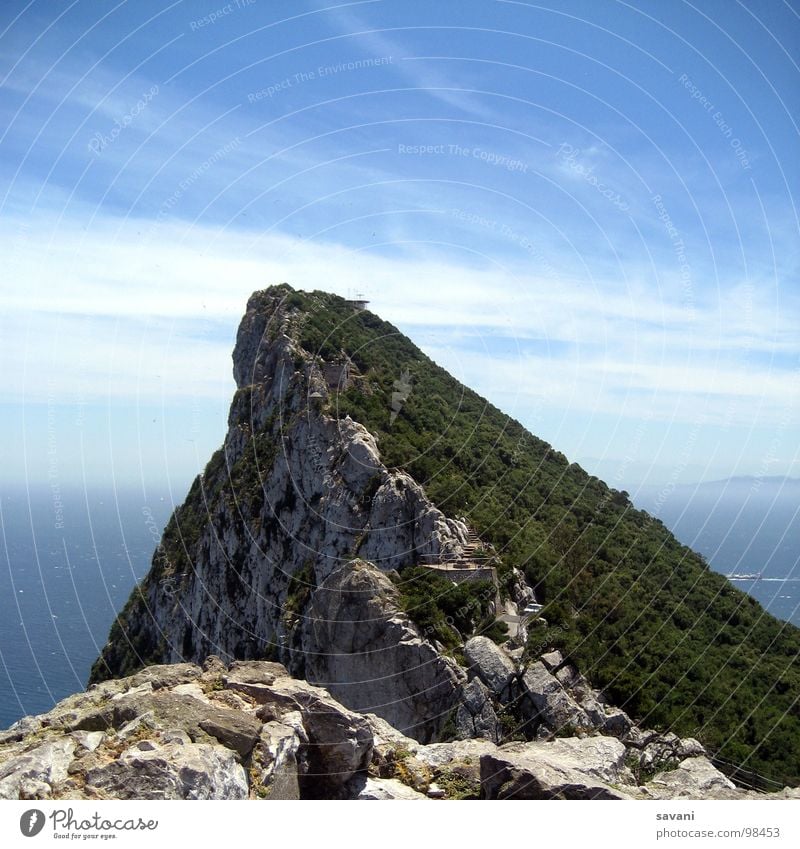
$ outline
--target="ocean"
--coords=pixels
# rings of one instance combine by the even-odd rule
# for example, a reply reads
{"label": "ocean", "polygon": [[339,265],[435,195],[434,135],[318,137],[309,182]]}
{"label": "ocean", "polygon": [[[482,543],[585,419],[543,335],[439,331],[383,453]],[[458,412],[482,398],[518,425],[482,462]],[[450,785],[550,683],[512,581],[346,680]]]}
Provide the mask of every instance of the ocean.
{"label": "ocean", "polygon": [[800,479],[778,477],[761,479],[742,477],[695,485],[649,487],[641,489],[631,497],[636,505],[661,519],[681,542],[704,555],[712,569],[722,574],[761,575],[759,580],[733,580],[734,585],[752,595],[774,616],[800,627]]}
{"label": "ocean", "polygon": [[85,688],[90,668],[106,640],[111,624],[137,582],[147,573],[157,540],[172,510],[170,503],[160,497],[146,501],[139,492],[92,492],[36,490],[28,493],[23,489],[5,490],[0,498],[0,729],[24,715],[48,711],[60,698]]}
{"label": "ocean", "polygon": [[[90,668],[107,637],[112,622],[137,582],[147,573],[154,549],[173,508],[168,496],[145,497],[137,491],[97,492],[62,492],[5,490],[0,499],[0,729],[24,715],[46,712],[60,699],[85,687]],[[800,482],[739,480],[693,487],[655,488],[635,493],[635,505],[655,513],[685,543],[705,555],[714,569],[722,573],[761,573],[761,579],[735,583],[758,599],[773,615],[800,626]]]}

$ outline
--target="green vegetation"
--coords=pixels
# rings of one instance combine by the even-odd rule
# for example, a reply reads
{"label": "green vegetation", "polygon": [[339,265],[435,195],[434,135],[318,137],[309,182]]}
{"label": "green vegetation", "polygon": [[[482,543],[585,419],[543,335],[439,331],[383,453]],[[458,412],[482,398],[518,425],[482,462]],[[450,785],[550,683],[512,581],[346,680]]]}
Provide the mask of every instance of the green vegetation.
{"label": "green vegetation", "polygon": [[[326,293],[292,293],[299,338],[307,351],[330,361],[346,353],[364,376],[357,384],[330,400],[330,412],[362,422],[378,439],[384,462],[413,474],[436,503],[451,516],[465,515],[484,540],[495,545],[506,567],[521,567],[547,609],[546,646],[559,646],[612,700],[646,725],[700,738],[715,754],[781,782],[800,784],[799,630],[768,615],[759,604],[711,571],[701,557],[679,543],[660,521],[633,507],[625,494],[606,486],[446,373],[392,326],[371,313],[354,311],[344,300]],[[439,603],[426,605],[421,593],[407,591],[406,602],[417,617],[445,637]],[[392,394],[405,369],[411,376],[411,392],[404,392],[399,414],[391,422]]]}
{"label": "green vegetation", "polygon": [[490,614],[494,597],[494,589],[490,581],[469,581],[455,585],[449,580],[424,567],[410,567],[390,575],[400,591],[400,604],[427,639],[435,639],[451,650],[462,644],[465,638],[489,626],[493,618]]}

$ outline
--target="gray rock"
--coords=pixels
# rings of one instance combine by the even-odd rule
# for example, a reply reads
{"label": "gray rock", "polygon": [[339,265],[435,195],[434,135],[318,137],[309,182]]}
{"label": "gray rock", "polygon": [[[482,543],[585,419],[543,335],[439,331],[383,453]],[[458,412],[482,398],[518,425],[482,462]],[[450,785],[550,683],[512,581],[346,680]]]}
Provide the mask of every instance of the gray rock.
{"label": "gray rock", "polygon": [[201,744],[168,744],[143,751],[135,746],[124,751],[118,759],[104,766],[88,770],[85,777],[86,785],[102,797],[120,799],[246,799],[249,793],[245,769],[238,763],[230,750],[221,746]]}
{"label": "gray rock", "polygon": [[455,763],[478,763],[482,755],[496,752],[498,748],[495,744],[487,740],[473,739],[426,745],[419,748],[416,754],[417,759],[426,764],[434,770]]}
{"label": "gray rock", "polygon": [[564,660],[563,655],[560,651],[556,650],[541,655],[541,661],[543,662],[547,669],[551,671],[562,664]]}
{"label": "gray rock", "polygon": [[302,738],[294,727],[271,720],[263,726],[259,741],[253,752],[252,769],[256,771],[258,779],[255,786],[255,796],[275,800],[294,800],[300,798],[299,775],[299,748],[308,741],[304,734]]}
{"label": "gray rock", "polygon": [[393,777],[397,761],[417,752],[420,746],[418,742],[404,735],[395,729],[383,719],[373,714],[366,714],[365,718],[370,726],[373,738],[373,748],[371,766],[371,771],[375,771],[381,777]]}
{"label": "gray rock", "polygon": [[372,733],[368,721],[362,716],[346,709],[322,689],[301,681],[289,678],[277,679],[270,689],[272,693],[271,700],[259,709],[257,716],[264,721],[281,720],[290,712],[299,711],[308,740],[307,747],[308,768],[300,778],[301,789],[306,796],[320,795],[343,785],[359,772],[367,769],[372,755]]}
{"label": "gray rock", "polygon": [[629,731],[633,724],[631,719],[624,711],[614,708],[606,709],[605,716],[601,729],[605,733],[618,738],[624,737]]}
{"label": "gray rock", "polygon": [[725,775],[715,768],[706,757],[692,757],[682,761],[676,769],[658,774],[645,786],[651,798],[677,799],[720,798],[736,798],[738,794],[735,786]]}
{"label": "gray rock", "polygon": [[41,728],[41,720],[39,717],[25,716],[15,722],[6,730],[0,733],[0,745],[4,745],[11,742],[15,742],[20,740],[27,735],[34,733]]}
{"label": "gray rock", "polygon": [[528,604],[537,602],[533,589],[529,585],[522,571],[515,567],[512,570],[512,578],[510,586],[510,594],[512,599],[519,611],[523,610]]}
{"label": "gray rock", "polygon": [[70,736],[84,749],[90,752],[95,751],[105,738],[105,733],[101,731],[90,732],[82,731],[73,731]]}
{"label": "gray rock", "polygon": [[462,701],[457,710],[455,720],[457,735],[460,739],[484,738],[497,742],[501,735],[501,729],[493,706],[489,689],[476,677],[464,688]]}
{"label": "gray rock", "polygon": [[688,758],[706,756],[706,751],[698,741],[692,738],[681,739],[675,734],[671,732],[660,734],[652,732],[643,732],[636,728],[632,728],[624,739],[631,749],[633,754],[638,757],[641,767],[648,770],[662,769],[666,766],[673,767],[677,766],[679,762]]}
{"label": "gray rock", "polygon": [[543,722],[552,731],[556,733],[571,730],[588,729],[592,727],[592,723],[586,713],[568,694],[558,679],[549,672],[541,662],[535,662],[527,669],[522,677],[523,687],[522,711],[528,720]]}
{"label": "gray rock", "polygon": [[227,664],[218,656],[213,654],[204,659],[201,665],[204,679],[217,679],[227,671]]}
{"label": "gray rock", "polygon": [[193,681],[188,683],[178,685],[170,689],[170,692],[182,695],[189,695],[200,701],[210,704],[211,701],[203,689],[198,683]]}
{"label": "gray rock", "polygon": [[545,753],[548,757],[606,783],[625,784],[635,784],[633,776],[625,764],[626,748],[617,738],[599,735],[585,738],[570,737],[557,739],[543,744],[536,750]]}
{"label": "gray rock", "polygon": [[0,763],[0,799],[35,798],[43,799],[50,797],[53,786],[68,779],[68,768],[72,762],[76,747],[76,741],[68,737],[62,737],[42,744]]}
{"label": "gray rock", "polygon": [[144,732],[155,731],[155,716],[153,711],[147,711],[136,716],[128,722],[118,728],[115,736],[116,740],[124,742],[132,738],[137,737]]}
{"label": "gray rock", "polygon": [[592,689],[586,679],[579,675],[570,675],[571,687],[565,687],[565,691],[572,699],[586,714],[590,722],[590,726],[604,734],[621,738],[625,737],[631,729],[633,725],[632,721],[624,711],[609,706],[601,692]]}
{"label": "gray rock", "polygon": [[426,795],[419,792],[405,785],[398,780],[389,778],[374,778],[368,777],[359,784],[354,798],[361,800],[426,800]]}
{"label": "gray rock", "polygon": [[183,730],[195,741],[203,739],[206,734],[217,735],[203,727],[216,728],[236,748],[247,744],[245,740],[236,736],[239,732],[254,742],[258,735],[254,719],[236,710],[216,706],[187,695],[159,689],[151,694],[139,695],[125,695],[108,709],[107,720],[110,727],[119,728],[125,723],[146,718],[149,726]]}
{"label": "gray rock", "polygon": [[571,664],[567,664],[553,674],[565,688],[570,688],[580,683],[582,678],[575,667]]}
{"label": "gray rock", "polygon": [[428,766],[436,783],[446,791],[448,799],[479,799],[481,795],[480,759],[482,755],[497,752],[497,745],[489,741],[476,739],[429,745],[421,748],[417,754],[417,759]]}
{"label": "gray rock", "polygon": [[[182,669],[174,678],[151,669],[147,680],[132,678],[107,683],[63,700],[50,712],[16,726],[21,738],[0,742],[0,797],[15,799],[194,798],[420,798],[427,794],[449,798],[576,798],[717,799],[799,798],[800,790],[791,787],[772,795],[738,789],[703,756],[698,741],[629,727],[623,741],[612,736],[566,737],[547,742],[516,743],[499,746],[485,738],[424,745],[403,734],[379,716],[358,714],[341,705],[323,689],[285,675],[285,668],[261,661],[231,667],[238,683],[260,688],[258,709],[248,695],[219,688],[228,670],[203,672],[203,699],[198,697],[195,680],[154,688],[153,681],[179,681],[187,674]],[[479,715],[489,690],[476,676],[465,689],[464,705]],[[550,702],[555,694],[570,695],[541,663],[531,671]],[[574,692],[609,718],[615,711],[576,674]],[[635,755],[648,769],[669,767],[646,784],[637,786],[626,763]],[[71,729],[80,720],[104,723],[109,730]],[[230,708],[216,704],[215,699],[232,699]],[[539,732],[554,730],[541,722]]]}
{"label": "gray rock", "polygon": [[510,700],[511,692],[511,685],[516,673],[514,665],[502,649],[487,637],[477,636],[467,641],[464,647],[464,654],[471,671],[480,678],[487,687],[502,701],[506,702]]}
{"label": "gray rock", "polygon": [[420,744],[415,740],[403,734],[381,717],[374,714],[367,714],[363,717],[367,720],[372,733],[375,750],[402,750],[406,752],[414,753],[420,748]]}
{"label": "gray rock", "polygon": [[[111,702],[117,702],[124,698],[148,694],[153,692],[153,686],[151,681],[145,681],[145,682],[129,688],[123,691],[116,693],[111,696]],[[180,687],[176,687],[178,690]]]}
{"label": "gray rock", "polygon": [[679,741],[677,750],[679,757],[684,758],[703,757],[707,755],[707,751],[699,741],[693,738],[684,738]]}
{"label": "gray rock", "polygon": [[262,723],[250,715],[231,711],[218,711],[212,716],[202,719],[198,723],[199,727],[208,734],[215,738],[226,747],[235,751],[243,759],[249,755],[259,738],[261,731]]}
{"label": "gray rock", "polygon": [[[547,743],[532,743],[528,744],[510,744],[498,748],[496,752],[483,754],[480,761],[482,797],[491,799],[630,799],[630,795],[613,787],[608,783],[596,777],[596,765],[585,768],[579,763],[580,750],[565,752]],[[575,741],[580,744],[587,741]]]}
{"label": "gray rock", "polygon": [[190,663],[174,663],[165,665],[155,665],[147,667],[132,676],[130,680],[131,687],[135,688],[149,683],[154,690],[170,688],[193,681],[202,674],[202,669],[197,665]]}
{"label": "gray rock", "polygon": [[276,679],[289,676],[289,672],[283,664],[267,661],[233,661],[226,673],[222,675],[222,681],[226,687],[230,687],[232,683],[239,684],[272,684]]}
{"label": "gray rock", "polygon": [[186,745],[192,742],[191,739],[187,733],[179,729],[171,729],[162,733],[161,738],[164,743],[170,743],[182,745]]}

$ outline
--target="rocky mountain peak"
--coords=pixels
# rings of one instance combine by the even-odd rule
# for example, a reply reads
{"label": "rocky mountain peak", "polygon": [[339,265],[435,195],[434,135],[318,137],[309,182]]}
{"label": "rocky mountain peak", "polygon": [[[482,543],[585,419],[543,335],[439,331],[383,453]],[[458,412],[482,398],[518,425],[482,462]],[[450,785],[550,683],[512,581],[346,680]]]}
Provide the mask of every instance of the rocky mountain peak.
{"label": "rocky mountain peak", "polygon": [[[393,327],[358,305],[324,292],[303,293],[283,284],[253,294],[240,324],[233,356],[235,386],[225,439],[166,526],[147,578],[133,591],[92,671],[92,683],[132,674],[151,664],[198,663],[215,654],[225,662],[281,662],[292,676],[324,687],[348,709],[377,716],[418,743],[474,738],[497,744],[551,742],[559,736],[615,739],[641,774],[700,755],[708,741],[731,760],[762,745],[734,715],[719,711],[708,695],[744,685],[763,722],[779,715],[775,728],[784,763],[773,775],[796,784],[794,680],[786,658],[797,657],[798,635],[763,613],[648,515],[635,510],[626,496],[605,486],[443,371]],[[774,648],[758,656],[758,677],[745,641]],[[763,760],[750,760],[763,770],[777,758],[770,736]],[[780,679],[782,688],[763,693],[764,681]],[[758,782],[764,777],[748,770],[741,775]]]}
{"label": "rocky mountain peak", "polygon": [[94,680],[130,672],[145,662],[198,661],[212,652],[228,659],[275,657],[309,680],[323,680],[344,702],[379,714],[422,739],[435,738],[458,701],[463,673],[418,633],[412,621],[388,601],[396,595],[393,585],[379,574],[459,552],[467,539],[467,526],[438,509],[410,474],[384,466],[374,434],[348,416],[336,418],[322,401],[344,383],[340,369],[299,344],[307,315],[296,308],[289,287],[275,287],[253,294],[239,328],[233,359],[237,391],[232,403],[224,446],[214,457],[167,528],[149,576],[133,595],[93,672]]}

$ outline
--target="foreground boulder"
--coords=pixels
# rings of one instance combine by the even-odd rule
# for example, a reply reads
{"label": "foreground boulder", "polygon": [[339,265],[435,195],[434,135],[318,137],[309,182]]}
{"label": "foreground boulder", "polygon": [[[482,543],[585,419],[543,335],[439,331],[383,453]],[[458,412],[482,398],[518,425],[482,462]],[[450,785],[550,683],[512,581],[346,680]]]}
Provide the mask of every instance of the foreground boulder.
{"label": "foreground boulder", "polygon": [[267,722],[276,720],[283,721],[288,714],[299,714],[307,740],[305,747],[307,765],[299,779],[308,796],[323,797],[345,784],[357,774],[366,770],[372,755],[373,738],[369,724],[364,717],[343,707],[323,689],[286,676],[277,680],[271,685],[264,685],[265,691],[260,697],[266,700],[256,713],[258,718]]}
{"label": "foreground boulder", "polygon": [[625,779],[633,779],[624,767],[625,746],[614,738],[598,738],[559,740],[549,743],[508,744],[481,756],[480,769],[482,790],[486,799],[630,799],[631,795],[610,785]]}
{"label": "foreground boulder", "polygon": [[248,795],[248,783],[244,768],[237,761],[233,752],[220,746],[179,742],[163,745],[149,741],[140,741],[124,751],[118,758],[98,767],[88,770],[84,775],[86,791],[99,797],[122,799],[246,799]]}
{"label": "foreground boulder", "polygon": [[129,678],[105,682],[59,704],[48,714],[23,719],[0,737],[0,798],[169,799],[197,799],[296,798],[349,795],[348,784],[359,775],[365,776],[372,759],[373,735],[368,719],[342,706],[324,690],[291,678],[284,666],[266,662],[238,662],[228,668],[214,657],[203,668],[192,665],[151,667]]}

